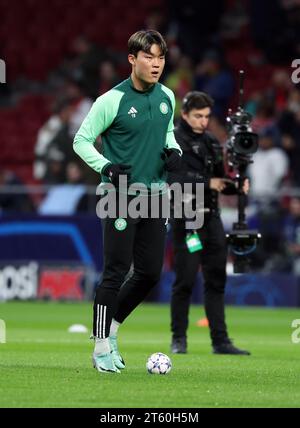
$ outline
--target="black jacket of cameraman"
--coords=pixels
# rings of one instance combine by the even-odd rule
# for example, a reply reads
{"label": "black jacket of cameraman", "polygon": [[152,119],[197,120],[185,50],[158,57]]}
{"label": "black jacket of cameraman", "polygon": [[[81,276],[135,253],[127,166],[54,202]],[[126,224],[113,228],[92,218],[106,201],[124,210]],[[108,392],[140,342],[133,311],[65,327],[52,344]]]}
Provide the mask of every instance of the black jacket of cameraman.
{"label": "black jacket of cameraman", "polygon": [[[181,119],[175,130],[175,136],[178,143],[181,147],[183,152],[182,159],[182,169],[178,172],[169,174],[169,184],[176,182],[183,184],[188,183],[195,185],[198,183],[204,183],[204,200],[205,212],[212,215],[219,215],[218,191],[210,189],[210,179],[215,177],[220,178],[225,178],[223,150],[217,139],[209,132],[199,133],[195,133],[186,121]],[[236,194],[236,189],[234,185],[228,184],[222,193],[229,195]],[[196,190],[196,186],[192,186],[194,195]]]}

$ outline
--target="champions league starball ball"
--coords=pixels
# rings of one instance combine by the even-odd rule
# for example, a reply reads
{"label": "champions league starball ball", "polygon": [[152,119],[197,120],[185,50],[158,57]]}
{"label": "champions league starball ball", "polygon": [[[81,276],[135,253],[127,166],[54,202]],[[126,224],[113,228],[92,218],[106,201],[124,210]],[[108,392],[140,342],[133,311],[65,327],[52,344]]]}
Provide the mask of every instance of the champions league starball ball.
{"label": "champions league starball ball", "polygon": [[166,355],[160,352],[158,352],[153,354],[149,357],[147,361],[146,366],[148,373],[153,374],[165,374],[169,373],[172,367],[172,364],[170,358]]}

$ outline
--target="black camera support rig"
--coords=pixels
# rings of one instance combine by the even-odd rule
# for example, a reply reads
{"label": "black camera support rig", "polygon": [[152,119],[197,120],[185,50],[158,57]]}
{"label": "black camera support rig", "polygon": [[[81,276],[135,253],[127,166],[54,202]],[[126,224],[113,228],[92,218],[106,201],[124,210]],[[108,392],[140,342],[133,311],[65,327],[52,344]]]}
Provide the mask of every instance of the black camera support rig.
{"label": "black camera support rig", "polygon": [[226,120],[229,133],[229,139],[226,144],[227,152],[227,159],[229,166],[231,172],[235,171],[235,181],[237,182],[238,194],[238,221],[233,224],[233,229],[226,236],[233,257],[234,273],[242,273],[249,272],[251,263],[250,255],[254,252],[256,248],[261,235],[257,230],[249,230],[246,220],[246,215],[245,211],[249,197],[242,191],[246,177],[246,171],[249,164],[252,163],[252,155],[258,150],[258,135],[252,132],[251,125],[252,117],[250,113],[244,111],[244,78],[245,74],[243,70],[239,70],[239,103],[237,112],[233,113],[230,109]]}

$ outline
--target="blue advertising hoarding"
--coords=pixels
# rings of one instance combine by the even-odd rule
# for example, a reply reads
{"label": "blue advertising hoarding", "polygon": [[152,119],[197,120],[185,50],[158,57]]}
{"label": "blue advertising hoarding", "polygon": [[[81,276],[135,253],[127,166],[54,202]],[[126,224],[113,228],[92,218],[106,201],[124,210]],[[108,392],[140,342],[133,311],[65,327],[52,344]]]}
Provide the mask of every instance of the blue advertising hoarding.
{"label": "blue advertising hoarding", "polygon": [[[85,267],[91,279],[91,272],[96,272],[92,279],[94,287],[102,270],[103,263],[101,221],[95,216],[85,216],[68,217],[14,216],[0,218],[0,280],[0,287],[6,287],[2,294],[8,296],[8,287],[10,287],[11,277],[8,281],[6,265],[13,266],[25,261],[29,267],[31,263],[38,263],[36,292],[32,296],[40,297],[45,295],[40,288],[45,286],[45,281],[52,290],[52,295],[66,298],[71,294],[72,280],[78,289],[79,276],[84,276]],[[299,278],[289,274],[271,273],[273,274],[255,274],[229,275],[225,294],[226,303],[234,305],[287,306],[299,306]],[[170,301],[171,286],[174,279],[174,273],[171,264],[166,261],[160,282],[147,299],[166,303]],[[203,303],[203,291],[202,276],[199,271],[192,298],[192,303]],[[69,289],[68,294],[58,293],[59,281],[65,282],[60,286],[65,288],[66,277],[69,282]],[[168,239],[166,260],[170,258],[171,246],[170,235]],[[81,294],[91,297],[92,292]],[[73,293],[79,298],[81,293]],[[22,287],[23,295],[27,295]],[[19,267],[24,272],[25,267]],[[18,273],[18,266],[14,268]]]}

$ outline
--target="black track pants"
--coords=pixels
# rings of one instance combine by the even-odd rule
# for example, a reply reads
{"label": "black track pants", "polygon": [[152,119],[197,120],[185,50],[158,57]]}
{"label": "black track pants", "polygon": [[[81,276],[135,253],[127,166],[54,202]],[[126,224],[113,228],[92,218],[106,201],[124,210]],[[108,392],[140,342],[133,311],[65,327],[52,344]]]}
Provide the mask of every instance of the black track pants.
{"label": "black track pants", "polygon": [[224,300],[224,295],[226,279],[226,267],[227,249],[225,235],[222,223],[220,217],[211,217],[198,232],[203,245],[203,250],[193,253],[189,253],[185,241],[186,232],[184,228],[184,222],[175,220],[172,224],[173,229],[175,260],[175,265],[176,279],[172,288],[171,311],[171,329],[174,337],[186,336],[188,325],[188,317],[190,301],[192,290],[195,284],[197,273],[201,263],[204,280],[204,302],[206,314],[209,322],[211,339],[213,344],[218,344],[227,338],[227,330],[225,321]]}
{"label": "black track pants", "polygon": [[[94,306],[93,333],[95,337],[102,338],[108,337],[112,318],[121,323],[144,299],[149,292],[159,281],[163,263],[166,228],[166,218],[154,218],[126,219],[127,227],[123,230],[118,230],[115,226],[116,219],[108,218],[102,221],[104,241],[104,267],[102,279],[96,291]],[[133,264],[132,274],[128,275]]]}

